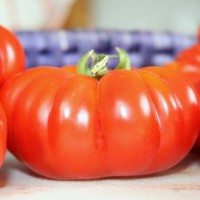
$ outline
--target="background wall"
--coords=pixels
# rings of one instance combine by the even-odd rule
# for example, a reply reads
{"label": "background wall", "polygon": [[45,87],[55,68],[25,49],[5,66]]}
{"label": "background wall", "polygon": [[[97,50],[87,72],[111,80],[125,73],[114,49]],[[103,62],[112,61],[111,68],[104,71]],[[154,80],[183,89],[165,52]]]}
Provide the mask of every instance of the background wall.
{"label": "background wall", "polygon": [[91,7],[93,19],[93,23],[95,27],[101,28],[128,29],[150,30],[161,31],[172,31],[179,32],[185,34],[195,34],[197,30],[197,27],[200,23],[200,0],[91,0]]}
{"label": "background wall", "polygon": [[195,35],[199,24],[200,24],[200,0],[0,0],[0,23],[8,28],[15,30],[34,30],[43,29],[47,30],[51,29],[70,28],[100,28],[107,29],[136,30],[168,31],[172,31],[189,35]]}

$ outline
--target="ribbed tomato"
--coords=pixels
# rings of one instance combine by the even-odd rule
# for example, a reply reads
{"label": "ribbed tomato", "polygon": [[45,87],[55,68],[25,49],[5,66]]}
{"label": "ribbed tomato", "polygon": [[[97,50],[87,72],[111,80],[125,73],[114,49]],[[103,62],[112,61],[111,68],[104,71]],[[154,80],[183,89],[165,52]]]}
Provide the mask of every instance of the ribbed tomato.
{"label": "ribbed tomato", "polygon": [[[44,176],[55,179],[90,179],[113,176],[133,176],[149,174],[165,170],[175,165],[185,157],[192,147],[197,137],[200,127],[200,103],[195,90],[181,75],[177,75],[174,71],[166,68],[149,67],[137,70],[131,70],[127,67],[126,62],[120,62],[118,69],[111,71],[106,71],[107,58],[104,54],[91,68],[80,68],[85,65],[80,64],[77,72],[68,72],[67,68],[39,67],[27,70],[10,79],[2,88],[0,96],[6,112],[9,127],[8,136],[8,147],[12,153],[36,172]],[[92,77],[98,74],[96,78]]]}
{"label": "ribbed tomato", "polygon": [[[10,78],[10,77],[19,72],[23,70],[25,66],[25,56],[23,48],[17,38],[12,32],[1,26],[0,27],[0,85]],[[2,105],[0,103],[0,167],[2,164],[5,156],[6,150],[7,127],[6,118]]]}
{"label": "ribbed tomato", "polygon": [[[182,73],[192,84],[194,84],[200,95],[200,44],[198,43],[189,48],[185,49],[178,54],[175,62],[174,62],[167,64],[167,67],[172,68],[178,71],[178,73]],[[199,37],[200,37],[200,28],[199,29],[198,36]],[[200,38],[199,39],[198,37],[198,39],[200,43]]]}
{"label": "ribbed tomato", "polygon": [[[168,64],[165,67],[173,69],[185,76],[185,77],[191,84],[195,84],[194,85],[197,90],[199,95],[200,95],[200,44],[196,44],[190,48],[186,49],[178,54],[176,61]],[[199,134],[195,147],[199,150],[200,150],[200,136]],[[200,31],[199,32],[200,34]]]}

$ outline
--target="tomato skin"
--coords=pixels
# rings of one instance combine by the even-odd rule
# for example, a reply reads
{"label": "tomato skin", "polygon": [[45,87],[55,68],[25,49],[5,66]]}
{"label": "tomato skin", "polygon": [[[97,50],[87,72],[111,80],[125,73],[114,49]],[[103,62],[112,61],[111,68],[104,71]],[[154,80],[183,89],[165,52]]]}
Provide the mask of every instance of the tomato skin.
{"label": "tomato skin", "polygon": [[[195,86],[195,87],[198,92],[199,95],[200,93],[200,46],[198,43],[190,48],[186,49],[178,54],[177,57],[176,61],[173,62],[166,65],[165,67],[170,68],[177,71],[179,73],[183,74],[188,81]],[[200,134],[196,142],[196,144],[194,149],[198,149],[196,150],[200,151]]]}
{"label": "tomato skin", "polygon": [[184,50],[177,55],[177,60],[180,61],[187,61],[189,63],[196,65],[200,65],[200,45],[198,44],[195,45],[190,48]]}
{"label": "tomato skin", "polygon": [[[22,47],[15,35],[8,30],[1,26],[0,27],[0,85],[16,73],[23,70],[25,66],[25,55]],[[7,147],[7,141],[6,143],[7,137],[7,127],[6,116],[3,109],[3,108],[0,102],[0,166],[1,166],[4,160]]]}
{"label": "tomato skin", "polygon": [[61,68],[73,74],[77,74],[77,67],[72,65],[73,66],[69,65],[71,66],[64,66]]}
{"label": "tomato skin", "polygon": [[8,147],[11,152],[34,171],[48,178],[65,180],[74,179],[93,179],[114,176],[134,176],[150,174],[165,170],[173,166],[185,157],[192,147],[198,135],[200,119],[200,103],[194,88],[172,70],[164,68],[147,68],[136,70],[118,70],[110,71],[99,80],[86,76],[68,72],[67,68],[37,67],[20,73],[5,83],[0,93],[0,97],[7,116],[8,124]]}
{"label": "tomato skin", "polygon": [[1,167],[4,160],[7,147],[6,141],[7,137],[7,129],[6,116],[3,109],[2,105],[0,103],[0,167]]}
{"label": "tomato skin", "polygon": [[176,70],[181,73],[193,84],[194,84],[198,91],[200,92],[200,46],[198,43],[190,48],[186,49],[178,54],[176,59],[177,60],[173,62],[166,65],[166,66],[175,70]]}
{"label": "tomato skin", "polygon": [[4,27],[0,26],[0,36],[1,34],[0,41],[0,63],[1,69],[0,69],[2,76],[1,78],[1,82],[5,82],[7,80],[12,76],[17,73],[25,69],[25,53],[23,48],[15,35]]}
{"label": "tomato skin", "polygon": [[187,60],[177,60],[173,62],[166,65],[165,66],[165,67],[173,69],[185,76],[185,77],[191,84],[195,84],[194,85],[200,95],[200,62],[199,64],[195,62],[191,62]]}

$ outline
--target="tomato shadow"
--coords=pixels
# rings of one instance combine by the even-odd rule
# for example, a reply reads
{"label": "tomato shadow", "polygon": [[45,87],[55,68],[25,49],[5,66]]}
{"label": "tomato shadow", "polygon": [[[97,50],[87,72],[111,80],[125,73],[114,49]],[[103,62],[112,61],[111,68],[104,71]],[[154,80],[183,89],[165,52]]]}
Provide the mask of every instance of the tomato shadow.
{"label": "tomato shadow", "polygon": [[191,152],[179,163],[175,166],[167,170],[160,172],[148,175],[134,176],[135,177],[130,176],[126,177],[117,177],[118,181],[120,179],[124,180],[128,179],[127,180],[141,179],[154,178],[159,177],[168,176],[176,174],[191,174],[196,173],[200,174],[200,161],[199,156],[197,153],[193,152]]}
{"label": "tomato shadow", "polygon": [[42,178],[41,176],[35,173],[24,164],[15,158],[12,154],[8,153],[7,154],[5,160],[0,173],[0,187],[1,185],[1,181],[2,179],[4,183],[5,182],[4,186],[6,183],[6,180],[8,183],[11,179],[12,181],[13,176],[18,176],[22,175],[22,176],[26,175],[31,176],[37,178]]}
{"label": "tomato shadow", "polygon": [[[164,176],[176,174],[192,174],[194,172],[198,171],[199,175],[200,173],[200,162],[199,155],[193,152],[191,152],[179,163],[175,166],[165,171],[155,174],[157,176]],[[154,175],[148,175],[151,177]]]}
{"label": "tomato shadow", "polygon": [[[198,154],[192,152],[183,159],[180,163],[168,170],[159,173],[148,175],[137,176],[117,177],[108,177],[102,178],[95,180],[94,179],[88,180],[69,180],[72,181],[77,181],[77,182],[81,181],[88,182],[108,180],[129,180],[142,179],[153,178],[171,175],[176,174],[187,174],[192,173],[191,167],[192,169],[193,165],[195,165],[195,169],[199,169],[199,175],[200,173],[200,160]],[[8,154],[2,167],[0,170],[0,188],[6,186],[16,173],[21,174],[21,176],[25,176],[27,175],[32,177],[47,180],[54,181],[56,181],[39,175],[30,169],[24,164],[16,159],[14,156],[9,153]]]}
{"label": "tomato shadow", "polygon": [[3,167],[2,165],[2,168],[0,170],[0,189],[7,186],[8,182],[8,177],[6,172],[4,172],[6,171],[2,169]]}
{"label": "tomato shadow", "polygon": [[192,153],[192,152],[186,156],[185,159],[184,159],[178,164],[174,167],[166,171],[161,173],[161,175],[166,175],[164,174],[168,175],[170,172],[170,174],[175,173],[181,173],[185,174],[186,173],[190,173],[191,169],[191,167],[195,165],[195,169],[200,169],[200,162],[199,155],[195,153]]}

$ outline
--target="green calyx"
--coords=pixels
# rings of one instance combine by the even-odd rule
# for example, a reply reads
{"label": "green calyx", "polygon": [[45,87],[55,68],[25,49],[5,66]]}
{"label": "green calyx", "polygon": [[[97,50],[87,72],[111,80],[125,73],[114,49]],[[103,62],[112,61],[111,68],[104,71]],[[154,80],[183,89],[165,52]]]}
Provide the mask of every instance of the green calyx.
{"label": "green calyx", "polygon": [[[93,51],[95,50],[92,50],[85,54],[80,60],[78,64],[78,73],[81,74],[86,75],[99,79],[108,72],[107,64],[108,64],[109,59],[113,59],[111,58],[117,59],[119,60],[118,65],[114,68],[117,69],[124,69],[129,70],[131,67],[130,60],[128,54],[123,50],[119,48],[115,48],[118,53],[118,55],[114,55],[98,54]],[[90,68],[88,64],[90,59],[92,63],[91,66]]]}

